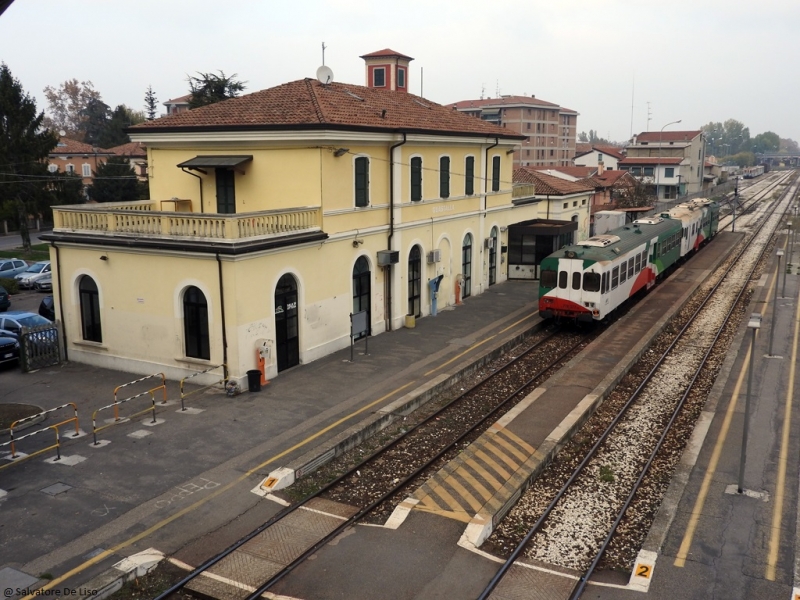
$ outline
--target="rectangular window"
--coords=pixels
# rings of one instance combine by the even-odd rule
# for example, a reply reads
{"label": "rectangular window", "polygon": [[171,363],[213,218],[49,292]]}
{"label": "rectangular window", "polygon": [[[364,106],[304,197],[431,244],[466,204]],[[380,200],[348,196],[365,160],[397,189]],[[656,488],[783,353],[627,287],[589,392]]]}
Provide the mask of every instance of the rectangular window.
{"label": "rectangular window", "polygon": [[623,263],[620,267],[620,284],[624,283],[627,279],[627,272],[626,263]]}
{"label": "rectangular window", "polygon": [[51,164],[48,166],[48,170],[50,173],[54,173],[58,171],[58,169],[57,165]]}
{"label": "rectangular window", "polygon": [[440,198],[448,198],[450,194],[450,157],[440,157]]}
{"label": "rectangular window", "polygon": [[406,86],[405,77],[406,73],[404,68],[398,67],[397,72],[397,88],[405,88]]}
{"label": "rectangular window", "polygon": [[66,167],[66,172],[73,174],[75,171],[75,169],[74,165],[70,164],[67,164]]}
{"label": "rectangular window", "polygon": [[574,272],[572,276],[572,289],[575,290],[580,290],[581,286],[581,273],[579,272]]}
{"label": "rectangular window", "polygon": [[475,159],[471,156],[466,157],[465,172],[465,195],[474,195],[474,165]]}
{"label": "rectangular window", "polygon": [[357,157],[355,160],[355,203],[356,207],[365,207],[369,205],[369,159],[366,157]]}
{"label": "rectangular window", "polygon": [[652,167],[644,167],[644,176],[648,176],[650,177],[654,176],[654,168]]}
{"label": "rectangular window", "polygon": [[630,173],[635,176],[640,176],[641,174],[641,167],[631,167],[630,169]]}
{"label": "rectangular window", "polygon": [[585,273],[583,279],[583,290],[589,292],[595,292],[600,291],[601,285],[601,275],[598,273]]}
{"label": "rectangular window", "polygon": [[563,203],[563,204],[562,208],[565,209],[569,208],[568,207],[568,203]]}
{"label": "rectangular window", "polygon": [[566,289],[567,285],[568,275],[566,271],[560,271],[559,274],[559,288],[562,289]]}
{"label": "rectangular window", "polygon": [[628,279],[632,279],[634,275],[634,260],[635,259],[631,258],[628,261]]}
{"label": "rectangular window", "polygon": [[674,178],[674,170],[676,170],[672,167],[668,167],[666,168],[665,169],[665,178]]}
{"label": "rectangular window", "polygon": [[557,272],[552,270],[542,270],[540,278],[540,286],[547,289],[555,288],[557,283]]}
{"label": "rectangular window", "polygon": [[83,164],[82,167],[82,176],[85,177],[91,177],[91,166],[88,164]]}
{"label": "rectangular window", "polygon": [[492,160],[492,191],[500,191],[500,171],[501,161],[500,156],[494,156]]}
{"label": "rectangular window", "polygon": [[635,258],[635,272],[637,273],[641,271],[641,255],[637,254]]}
{"label": "rectangular window", "polygon": [[385,68],[381,67],[382,68],[375,68],[373,71],[373,87],[385,87],[386,83],[385,82]]}
{"label": "rectangular window", "polygon": [[619,281],[619,268],[618,266],[613,268],[612,273],[611,289],[615,289],[618,287]]}
{"label": "rectangular window", "polygon": [[422,198],[422,157],[412,157],[410,163],[410,170],[411,180],[410,187],[411,201],[420,201]]}
{"label": "rectangular window", "polygon": [[233,214],[236,212],[235,203],[235,192],[234,171],[221,168],[215,169],[216,181],[217,203],[217,213],[224,214]]}
{"label": "rectangular window", "polygon": [[577,201],[573,201],[573,207],[577,207]]}
{"label": "rectangular window", "polygon": [[647,264],[647,250],[644,250],[641,255],[642,267],[645,268]]}

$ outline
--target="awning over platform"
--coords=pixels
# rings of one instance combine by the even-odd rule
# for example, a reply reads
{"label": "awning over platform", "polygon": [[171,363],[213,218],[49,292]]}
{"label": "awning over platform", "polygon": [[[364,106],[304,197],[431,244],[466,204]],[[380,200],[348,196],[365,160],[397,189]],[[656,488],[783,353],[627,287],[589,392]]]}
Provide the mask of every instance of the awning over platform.
{"label": "awning over platform", "polygon": [[509,226],[509,231],[523,231],[527,234],[547,236],[554,236],[571,233],[578,229],[578,223],[575,221],[569,221],[538,219],[534,219],[510,225]]}

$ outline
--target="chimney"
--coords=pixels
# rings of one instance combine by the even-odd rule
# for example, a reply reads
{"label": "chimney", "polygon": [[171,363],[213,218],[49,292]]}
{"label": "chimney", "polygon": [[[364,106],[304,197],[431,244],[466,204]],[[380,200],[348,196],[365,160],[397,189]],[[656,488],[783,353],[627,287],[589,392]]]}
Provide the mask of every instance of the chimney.
{"label": "chimney", "polygon": [[366,87],[405,92],[409,90],[409,62],[415,59],[387,48],[361,56],[365,61],[366,73]]}
{"label": "chimney", "polygon": [[598,170],[597,171],[597,175],[599,176],[603,175],[604,171],[605,171],[604,167],[604,163],[601,161],[599,161],[597,166]]}

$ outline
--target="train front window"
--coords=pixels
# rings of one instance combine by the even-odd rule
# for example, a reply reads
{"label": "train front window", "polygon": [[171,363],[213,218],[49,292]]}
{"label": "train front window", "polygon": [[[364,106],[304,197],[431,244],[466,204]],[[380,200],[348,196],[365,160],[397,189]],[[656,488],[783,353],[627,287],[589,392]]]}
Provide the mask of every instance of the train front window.
{"label": "train front window", "polygon": [[567,289],[567,285],[568,275],[566,271],[560,271],[559,274],[559,288],[563,289]]}
{"label": "train front window", "polygon": [[553,270],[544,270],[541,272],[540,283],[541,287],[546,288],[555,288],[557,284],[557,272]]}
{"label": "train front window", "polygon": [[579,272],[574,272],[572,276],[572,289],[575,290],[579,290],[581,287],[581,273]]}
{"label": "train front window", "polygon": [[583,290],[589,292],[595,292],[600,291],[601,283],[601,275],[598,273],[585,273],[583,277]]}

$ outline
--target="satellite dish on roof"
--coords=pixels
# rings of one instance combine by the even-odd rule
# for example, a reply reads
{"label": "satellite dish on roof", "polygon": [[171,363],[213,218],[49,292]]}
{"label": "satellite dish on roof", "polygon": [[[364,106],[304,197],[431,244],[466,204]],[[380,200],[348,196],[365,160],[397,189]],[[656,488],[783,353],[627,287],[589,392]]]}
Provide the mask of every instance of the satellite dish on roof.
{"label": "satellite dish on roof", "polygon": [[319,82],[326,85],[333,82],[333,71],[328,67],[323,65],[316,70],[316,76]]}
{"label": "satellite dish on roof", "polygon": [[62,137],[66,136],[66,131],[62,129],[62,130],[59,131],[59,135]]}

